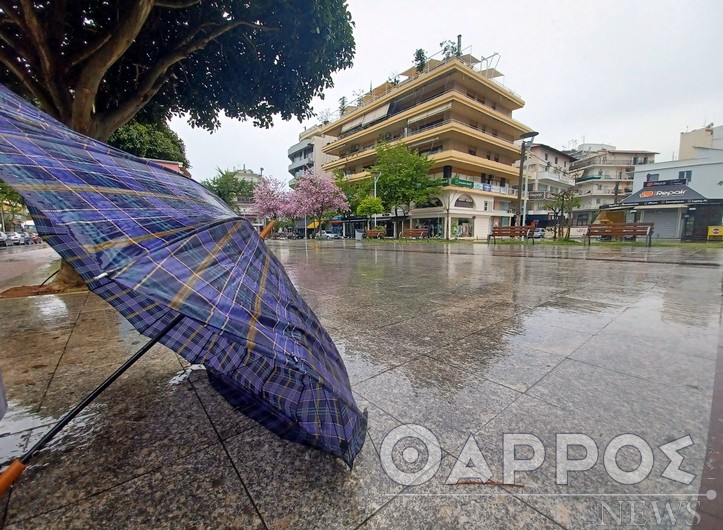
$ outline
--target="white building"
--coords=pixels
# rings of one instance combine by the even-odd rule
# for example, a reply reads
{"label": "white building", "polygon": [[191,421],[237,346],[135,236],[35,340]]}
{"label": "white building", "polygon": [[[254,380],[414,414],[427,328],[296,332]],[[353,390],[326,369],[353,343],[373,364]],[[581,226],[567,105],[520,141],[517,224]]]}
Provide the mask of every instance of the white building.
{"label": "white building", "polygon": [[600,208],[620,202],[633,192],[633,173],[637,166],[654,162],[655,152],[639,150],[618,150],[614,146],[602,144],[581,144],[576,152],[571,154],[579,159],[571,164],[570,170],[576,172],[576,194],[580,199],[581,205],[573,211],[573,226],[584,226],[593,222],[597,216]]}
{"label": "white building", "polygon": [[292,185],[293,187],[293,181],[308,172],[326,175],[330,175],[330,173],[324,170],[321,166],[337,159],[338,157],[323,152],[321,148],[337,139],[335,137],[323,134],[319,132],[321,126],[317,125],[306,130],[299,135],[299,142],[288,149],[288,157],[291,161],[288,167],[288,171],[293,176]]}
{"label": "white building", "polygon": [[[239,215],[249,220],[252,224],[258,228],[263,226],[263,220],[259,220],[252,211],[253,197],[251,194],[246,196],[238,196],[237,201],[238,211]],[[244,165],[243,169],[236,170],[235,179],[249,182],[254,186],[258,185],[262,178],[263,167],[261,168],[260,173],[256,173],[252,170],[248,169]]]}
{"label": "white building", "polygon": [[[575,180],[571,175],[570,165],[576,160],[571,155],[544,144],[534,143],[526,154],[524,173],[527,183],[527,200],[525,201],[526,223],[534,221],[541,226],[546,226],[548,221],[552,221],[552,212],[545,208],[545,204],[558,193],[572,188],[575,184]],[[515,165],[519,168],[519,161]]]}

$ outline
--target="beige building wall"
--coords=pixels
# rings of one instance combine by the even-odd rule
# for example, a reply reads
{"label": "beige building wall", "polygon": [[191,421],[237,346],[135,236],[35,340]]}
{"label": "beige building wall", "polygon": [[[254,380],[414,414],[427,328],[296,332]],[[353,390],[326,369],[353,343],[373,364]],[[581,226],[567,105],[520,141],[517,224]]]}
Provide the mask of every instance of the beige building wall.
{"label": "beige building wall", "polygon": [[696,147],[719,149],[723,149],[723,125],[716,127],[707,127],[683,133],[680,134],[679,155],[679,159],[684,160],[698,158],[700,156],[696,151]]}

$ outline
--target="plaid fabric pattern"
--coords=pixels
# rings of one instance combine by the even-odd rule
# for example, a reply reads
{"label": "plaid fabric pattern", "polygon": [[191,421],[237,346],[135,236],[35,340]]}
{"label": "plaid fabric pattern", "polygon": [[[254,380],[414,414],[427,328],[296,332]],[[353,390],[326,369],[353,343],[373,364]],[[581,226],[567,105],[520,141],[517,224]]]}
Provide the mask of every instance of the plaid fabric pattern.
{"label": "plaid fabric pattern", "polygon": [[267,248],[250,223],[236,216],[222,201],[199,184],[176,173],[73,132],[0,86],[0,178],[24,196],[39,233],[81,275],[91,289],[112,305],[140,332],[152,338],[179,313],[185,317],[160,341],[192,363],[204,363],[215,388],[235,407],[284,438],[327,451],[343,459],[350,466],[364,443],[367,421],[354,401],[344,364],[333,342],[290,281],[278,259]]}

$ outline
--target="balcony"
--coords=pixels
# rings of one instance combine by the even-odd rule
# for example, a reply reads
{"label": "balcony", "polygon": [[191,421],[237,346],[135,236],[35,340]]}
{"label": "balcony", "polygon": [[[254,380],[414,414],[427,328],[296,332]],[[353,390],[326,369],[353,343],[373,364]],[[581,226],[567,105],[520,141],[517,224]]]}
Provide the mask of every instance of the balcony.
{"label": "balcony", "polygon": [[633,177],[626,174],[626,175],[620,177],[616,176],[615,177],[607,175],[588,175],[581,177],[577,179],[576,183],[581,183],[585,182],[598,180],[615,181],[632,181]]}
{"label": "balcony", "polygon": [[633,170],[635,165],[644,165],[649,163],[653,163],[651,160],[645,161],[633,158],[607,157],[594,156],[590,158],[577,161],[571,164],[571,169],[576,170],[591,166],[605,166],[626,167],[627,172],[630,167],[629,171]]}
{"label": "balcony", "polygon": [[314,165],[314,157],[315,156],[311,155],[306,157],[296,159],[289,164],[288,169],[289,172],[293,172],[298,169],[309,166],[309,167]]}
{"label": "balcony", "polygon": [[575,179],[562,174],[550,171],[537,171],[534,175],[535,180],[546,180],[563,184],[570,186],[575,186]]}
{"label": "balcony", "polygon": [[517,196],[517,190],[507,186],[503,187],[495,185],[481,183],[459,178],[452,178],[450,179],[444,179],[444,186],[453,186],[477,190],[486,192],[512,196]]}

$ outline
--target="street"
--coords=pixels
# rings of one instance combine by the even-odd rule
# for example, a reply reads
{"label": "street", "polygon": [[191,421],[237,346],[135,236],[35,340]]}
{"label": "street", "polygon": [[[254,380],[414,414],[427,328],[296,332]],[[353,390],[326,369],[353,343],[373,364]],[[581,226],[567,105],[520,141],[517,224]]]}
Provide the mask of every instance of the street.
{"label": "street", "polygon": [[24,245],[0,248],[0,291],[15,286],[33,282],[41,283],[47,277],[54,272],[57,267],[56,261],[60,257],[46,243],[39,245]]}

